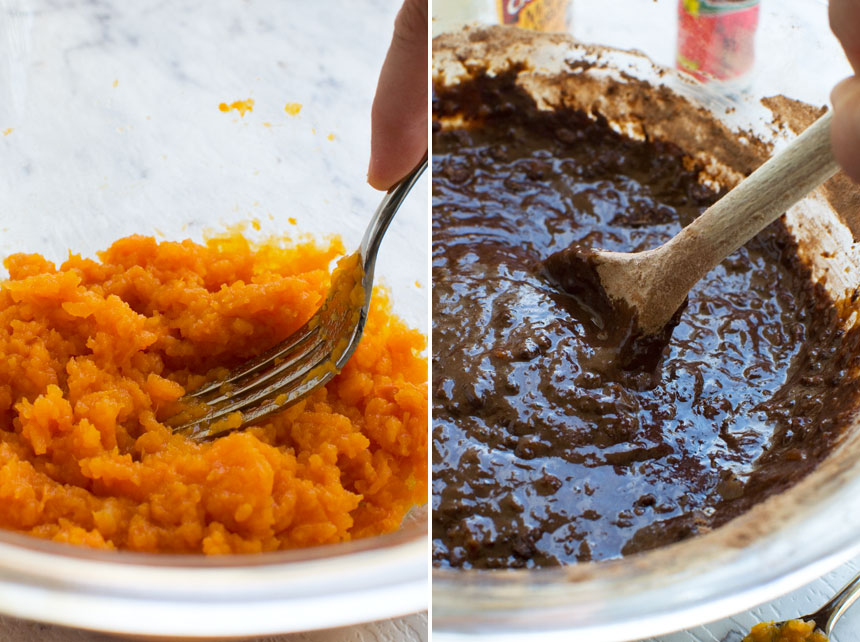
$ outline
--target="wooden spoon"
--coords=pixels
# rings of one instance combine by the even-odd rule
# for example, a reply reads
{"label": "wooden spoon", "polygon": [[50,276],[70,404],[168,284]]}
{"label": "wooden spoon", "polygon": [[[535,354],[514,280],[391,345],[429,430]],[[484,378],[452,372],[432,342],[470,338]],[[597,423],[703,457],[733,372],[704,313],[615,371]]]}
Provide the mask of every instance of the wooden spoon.
{"label": "wooden spoon", "polygon": [[544,263],[551,276],[564,288],[594,310],[608,309],[603,322],[616,329],[615,336],[620,343],[618,366],[624,369],[654,369],[685,304],[689,290],[714,267],[776,219],[787,209],[834,174],[838,168],[831,149],[830,134],[832,112],[828,111],[779,153],[770,159],[668,242],[656,248],[636,253],[622,253],[580,247],[576,244],[549,257]]}

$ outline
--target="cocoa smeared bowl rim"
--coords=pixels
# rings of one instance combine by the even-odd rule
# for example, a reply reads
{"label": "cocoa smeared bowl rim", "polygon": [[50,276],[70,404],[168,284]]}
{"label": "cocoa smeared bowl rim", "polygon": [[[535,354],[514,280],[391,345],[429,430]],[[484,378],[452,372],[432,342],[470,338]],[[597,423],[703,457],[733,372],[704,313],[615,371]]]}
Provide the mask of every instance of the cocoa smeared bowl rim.
{"label": "cocoa smeared bowl rim", "polygon": [[[686,628],[734,614],[799,587],[860,553],[860,424],[855,411],[845,423],[841,441],[813,472],[783,493],[771,497],[713,532],[658,549],[617,560],[583,563],[556,569],[468,570],[433,569],[434,631],[520,636],[524,633],[571,631],[595,641],[644,638]],[[816,117],[822,109],[780,97],[764,99],[718,97],[698,83],[670,70],[658,67],[641,53],[582,44],[562,34],[544,34],[503,27],[472,27],[433,39],[433,87],[449,87],[483,75],[492,76],[516,70],[518,86],[526,90],[543,110],[563,106],[602,115],[621,132],[675,142],[705,167],[701,180],[729,187],[737,182]],[[846,330],[857,325],[857,295],[860,290],[860,255],[848,224],[860,201],[860,189],[840,174],[786,213],[786,226],[799,243],[798,253],[836,305]]]}

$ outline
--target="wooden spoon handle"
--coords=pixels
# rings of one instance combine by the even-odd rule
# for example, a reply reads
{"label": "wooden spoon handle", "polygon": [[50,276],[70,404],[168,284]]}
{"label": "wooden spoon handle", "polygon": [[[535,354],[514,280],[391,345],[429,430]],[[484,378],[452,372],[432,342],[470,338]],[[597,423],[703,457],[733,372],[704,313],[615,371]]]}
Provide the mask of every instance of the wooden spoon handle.
{"label": "wooden spoon handle", "polygon": [[[655,254],[660,254],[662,273],[681,275],[688,284],[676,284],[686,291],[726,257],[744,244],[781,215],[784,211],[834,174],[838,168],[832,152],[830,134],[832,112],[828,111],[778,154],[770,159],[668,242],[655,250]],[[690,257],[696,258],[691,266]]]}

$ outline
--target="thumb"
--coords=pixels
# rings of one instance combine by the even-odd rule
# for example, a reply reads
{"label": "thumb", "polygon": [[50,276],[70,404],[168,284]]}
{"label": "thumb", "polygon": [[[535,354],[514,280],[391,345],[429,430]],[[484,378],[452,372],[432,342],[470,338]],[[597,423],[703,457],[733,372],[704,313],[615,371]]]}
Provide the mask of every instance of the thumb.
{"label": "thumb", "polygon": [[381,70],[371,114],[371,152],[368,173],[368,182],[377,189],[388,189],[416,166],[427,149],[428,111],[428,5],[427,0],[405,0],[396,18],[393,38]]}
{"label": "thumb", "polygon": [[847,79],[838,84],[834,89],[831,96],[834,109],[833,120],[831,132],[833,152],[836,159],[843,169],[853,180],[860,182],[860,78],[855,76]]}

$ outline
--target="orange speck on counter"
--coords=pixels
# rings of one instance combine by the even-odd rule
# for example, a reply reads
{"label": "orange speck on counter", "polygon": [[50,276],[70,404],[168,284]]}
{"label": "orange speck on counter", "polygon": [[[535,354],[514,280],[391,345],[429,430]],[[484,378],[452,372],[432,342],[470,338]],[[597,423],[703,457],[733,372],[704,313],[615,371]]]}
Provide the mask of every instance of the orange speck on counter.
{"label": "orange speck on counter", "polygon": [[112,86],[115,88],[118,86],[118,79],[115,79],[113,82]]}
{"label": "orange speck on counter", "polygon": [[261,224],[259,220],[254,218],[251,222],[251,224],[252,228],[257,231],[261,230]]}
{"label": "orange speck on counter", "polygon": [[333,141],[335,140],[335,136],[333,133],[329,133],[327,137],[327,138],[329,141]]}
{"label": "orange speck on counter", "polygon": [[293,217],[288,217],[288,222],[292,225],[296,225],[297,223],[297,219]]}
{"label": "orange speck on counter", "polygon": [[302,108],[302,104],[298,103],[286,103],[284,109],[287,114],[291,116],[295,116],[298,115]]}
{"label": "orange speck on counter", "polygon": [[235,110],[239,111],[241,117],[244,117],[245,113],[253,111],[254,103],[254,99],[249,98],[245,100],[234,101],[230,104],[224,103],[223,102],[219,104],[219,110],[223,112],[227,112],[231,110]]}
{"label": "orange speck on counter", "polygon": [[263,122],[263,126],[269,128],[273,125],[271,123],[266,121],[267,122]]}
{"label": "orange speck on counter", "polygon": [[8,128],[4,130],[2,132],[4,136],[7,136],[13,132],[13,128]]}
{"label": "orange speck on counter", "polygon": [[[331,285],[330,264],[343,250],[336,238],[326,243],[278,238],[254,245],[237,231],[199,244],[133,236],[119,240],[92,260],[73,254],[59,266],[36,254],[14,254],[3,262],[10,275],[0,289],[0,526],[56,541],[108,549],[205,554],[247,553],[334,543],[395,530],[410,507],[427,501],[428,397],[426,338],[394,315],[384,291],[375,293],[363,339],[341,372],[319,390],[261,424],[202,444],[174,434],[163,423],[177,411],[194,412],[182,396],[285,338],[306,322],[322,303]],[[232,427],[242,424],[241,412],[222,419]]]}

